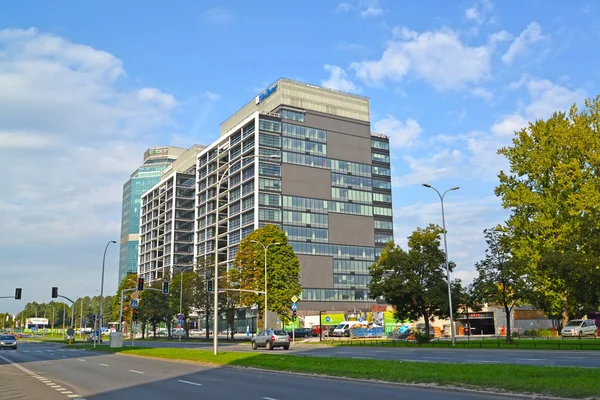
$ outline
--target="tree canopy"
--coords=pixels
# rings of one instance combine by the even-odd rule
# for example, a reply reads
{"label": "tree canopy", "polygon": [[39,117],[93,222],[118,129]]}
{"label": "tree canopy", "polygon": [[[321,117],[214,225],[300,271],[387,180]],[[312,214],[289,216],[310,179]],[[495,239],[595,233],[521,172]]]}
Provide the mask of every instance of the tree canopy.
{"label": "tree canopy", "polygon": [[[265,252],[263,246],[269,246],[267,254],[267,281],[268,309],[278,314],[280,318],[287,319],[289,315],[290,298],[301,295],[301,287],[299,281],[300,264],[292,247],[288,245],[287,236],[276,225],[267,225],[262,228],[255,230],[240,242],[234,263],[234,267],[230,272],[230,280],[238,289],[264,291],[265,273]],[[264,295],[246,292],[240,292],[239,299],[240,305],[250,307],[254,305],[258,306],[259,314],[261,321],[264,314]]]}
{"label": "tree canopy", "polygon": [[[425,333],[429,333],[429,323],[434,317],[445,318],[449,317],[448,287],[446,279],[445,262],[445,254],[440,248],[440,236],[444,231],[438,226],[432,224],[425,228],[417,228],[408,238],[408,251],[406,251],[392,241],[383,250],[377,262],[370,267],[371,282],[369,284],[369,291],[372,298],[383,297],[389,304],[395,307],[396,318],[400,320],[416,320],[423,318],[425,322]],[[453,297],[458,297],[460,293],[460,282],[453,282],[452,287]],[[449,269],[453,270],[455,264],[449,261]],[[455,312],[457,305],[455,301],[453,307]]]}
{"label": "tree canopy", "polygon": [[506,157],[510,166],[510,172],[501,171],[495,193],[502,198],[503,207],[512,210],[507,223],[511,251],[514,257],[524,262],[528,276],[536,292],[536,304],[553,315],[563,315],[563,320],[576,315],[582,310],[598,310],[598,295],[589,296],[586,287],[593,292],[600,282],[600,214],[600,106],[600,97],[586,100],[584,110],[580,111],[574,104],[568,112],[556,112],[548,120],[539,120],[516,133],[511,146],[501,148],[498,153]]}

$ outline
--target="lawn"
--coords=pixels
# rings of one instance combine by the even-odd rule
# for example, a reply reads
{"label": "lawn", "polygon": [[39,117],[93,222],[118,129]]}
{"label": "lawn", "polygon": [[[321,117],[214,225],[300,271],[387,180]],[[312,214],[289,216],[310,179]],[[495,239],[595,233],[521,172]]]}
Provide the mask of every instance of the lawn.
{"label": "lawn", "polygon": [[[285,371],[403,383],[422,383],[484,389],[497,391],[508,391],[583,398],[583,397],[600,396],[599,374],[598,369],[566,367],[545,367],[502,364],[486,365],[407,362],[401,361],[364,359],[352,360],[328,357],[294,356],[290,355],[282,356],[276,353],[256,352],[222,352],[215,357],[211,351],[171,348],[135,348],[104,348],[100,350],[124,354],[176,360],[182,360],[233,366],[262,368],[268,370]],[[79,345],[76,347],[91,349],[90,345]]]}

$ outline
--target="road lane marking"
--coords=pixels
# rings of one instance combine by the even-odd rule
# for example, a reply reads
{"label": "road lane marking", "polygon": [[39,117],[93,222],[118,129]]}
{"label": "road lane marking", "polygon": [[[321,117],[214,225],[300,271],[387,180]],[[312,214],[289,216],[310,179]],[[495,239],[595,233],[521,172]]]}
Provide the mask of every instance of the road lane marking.
{"label": "road lane marking", "polygon": [[78,398],[81,396],[74,394],[70,395],[69,395],[66,397],[73,398]]}
{"label": "road lane marking", "polygon": [[143,374],[145,373],[140,371],[134,370],[128,370],[131,372],[139,374]]}
{"label": "road lane marking", "polygon": [[350,358],[355,359],[375,359],[372,357],[364,357],[358,356],[354,356]]}
{"label": "road lane marking", "polygon": [[68,391],[66,391],[64,392],[61,393],[67,395],[69,394],[72,394],[74,392]]}
{"label": "road lane marking", "polygon": [[517,360],[526,361],[546,361],[546,359],[537,359],[521,358],[517,358]]}
{"label": "road lane marking", "polygon": [[270,397],[263,397],[263,400],[278,400]]}
{"label": "road lane marking", "polygon": [[178,382],[197,386],[202,386],[202,384],[201,383],[197,383],[184,380],[178,380]]}
{"label": "road lane marking", "polygon": [[81,359],[76,359],[79,361],[85,362],[87,360]]}
{"label": "road lane marking", "polygon": [[109,367],[109,365],[101,363],[99,364],[100,366]]}

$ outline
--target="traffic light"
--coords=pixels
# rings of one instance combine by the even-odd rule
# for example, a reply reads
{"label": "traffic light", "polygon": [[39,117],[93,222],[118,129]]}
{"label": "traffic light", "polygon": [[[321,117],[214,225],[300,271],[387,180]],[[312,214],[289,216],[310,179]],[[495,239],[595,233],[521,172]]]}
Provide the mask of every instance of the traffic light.
{"label": "traffic light", "polygon": [[138,311],[137,309],[133,309],[132,312],[133,312],[132,317],[132,318],[135,323],[138,319]]}
{"label": "traffic light", "polygon": [[22,295],[22,289],[20,288],[16,288],[15,293],[15,298],[16,300],[20,300]]}
{"label": "traffic light", "polygon": [[208,280],[207,283],[207,291],[209,292],[213,292],[213,280]]}
{"label": "traffic light", "polygon": [[293,310],[292,313],[292,321],[294,321],[295,322],[297,318],[297,314],[296,310]]}
{"label": "traffic light", "polygon": [[168,294],[169,292],[169,282],[167,281],[163,281],[162,286],[162,293],[164,294]]}
{"label": "traffic light", "polygon": [[144,278],[140,277],[139,279],[138,277],[138,281],[137,290],[139,291],[143,291],[144,289]]}
{"label": "traffic light", "polygon": [[58,287],[52,287],[52,298],[57,298],[58,296]]}

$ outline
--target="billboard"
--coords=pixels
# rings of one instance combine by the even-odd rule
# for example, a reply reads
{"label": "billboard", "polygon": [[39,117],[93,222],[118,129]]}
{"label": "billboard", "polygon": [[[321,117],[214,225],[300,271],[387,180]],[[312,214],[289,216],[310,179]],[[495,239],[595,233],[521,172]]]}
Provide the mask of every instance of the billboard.
{"label": "billboard", "polygon": [[26,327],[43,325],[47,326],[48,324],[48,319],[44,318],[27,318],[26,321]]}

